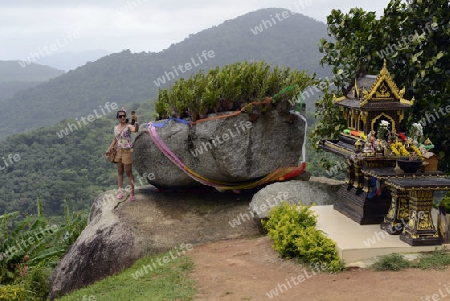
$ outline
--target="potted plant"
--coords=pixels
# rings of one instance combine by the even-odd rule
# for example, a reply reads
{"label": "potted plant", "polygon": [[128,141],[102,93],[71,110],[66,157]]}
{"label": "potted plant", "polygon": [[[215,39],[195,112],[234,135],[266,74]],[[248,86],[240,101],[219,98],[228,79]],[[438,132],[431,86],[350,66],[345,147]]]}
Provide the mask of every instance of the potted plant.
{"label": "potted plant", "polygon": [[414,173],[418,171],[421,167],[423,163],[423,160],[414,152],[413,152],[406,158],[401,158],[397,159],[398,165],[404,172],[409,173]]}
{"label": "potted plant", "polygon": [[438,207],[439,211],[437,225],[439,235],[443,238],[443,242],[446,243],[450,242],[450,213],[450,200],[450,192],[446,194],[446,195],[440,202]]}
{"label": "potted plant", "polygon": [[423,135],[423,129],[421,124],[419,123],[413,123],[411,128],[409,132],[409,137],[411,137],[413,142],[413,145],[418,145],[420,137],[424,136]]}
{"label": "potted plant", "polygon": [[378,128],[377,139],[380,140],[385,140],[388,132],[389,130],[389,122],[385,120],[381,120],[381,121]]}

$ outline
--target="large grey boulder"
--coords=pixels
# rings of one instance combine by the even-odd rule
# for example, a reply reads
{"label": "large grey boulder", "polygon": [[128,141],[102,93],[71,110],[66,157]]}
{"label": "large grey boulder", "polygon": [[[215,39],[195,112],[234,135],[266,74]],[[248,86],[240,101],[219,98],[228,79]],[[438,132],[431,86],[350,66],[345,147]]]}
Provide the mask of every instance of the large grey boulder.
{"label": "large grey boulder", "polygon": [[[210,180],[234,183],[259,179],[279,168],[298,165],[305,133],[305,122],[296,115],[288,112],[278,112],[274,110],[263,113],[253,123],[249,121],[249,115],[245,113],[226,118],[211,120],[191,126],[171,120],[163,128],[156,128],[157,134],[172,152],[188,167],[200,175]],[[134,143],[134,165],[139,174],[145,178],[149,183],[157,187],[189,187],[201,184],[187,175],[161,152],[153,142],[146,131],[142,131],[136,137]],[[166,122],[163,120],[156,123]]]}
{"label": "large grey boulder", "polygon": [[227,239],[232,239],[257,235],[259,231],[252,220],[236,220],[242,212],[248,212],[248,205],[254,194],[250,191],[244,191],[239,194],[231,192],[219,192],[211,188],[194,191],[174,191],[159,193],[156,188],[150,185],[145,185],[136,188],[136,202],[130,202],[128,193],[122,200],[117,200],[115,191],[110,191],[100,194],[95,200],[91,208],[88,224],[76,241],[65,254],[54,271],[49,296],[51,300],[72,291],[86,286],[128,268],[138,259],[148,254],[157,254],[178,248],[183,244],[197,245]]}
{"label": "large grey boulder", "polygon": [[337,191],[342,187],[342,182],[330,180],[328,184],[321,181],[317,181],[311,180],[309,181],[295,181],[279,182],[268,185],[259,191],[254,195],[250,204],[250,211],[258,226],[260,226],[262,220],[267,219],[269,211],[284,201],[293,204],[312,205],[310,204],[321,205],[330,205],[334,203],[338,197]]}
{"label": "large grey boulder", "polygon": [[107,275],[111,275],[121,271],[123,267],[130,267],[142,254],[135,246],[136,237],[124,223],[120,222],[118,217],[114,212],[114,208],[118,205],[118,201],[115,196],[114,192],[102,193],[97,197],[91,209],[90,219],[88,224],[76,241],[68,250],[59,263],[53,274],[51,290],[49,296],[51,300],[73,290],[78,289],[102,279]]}

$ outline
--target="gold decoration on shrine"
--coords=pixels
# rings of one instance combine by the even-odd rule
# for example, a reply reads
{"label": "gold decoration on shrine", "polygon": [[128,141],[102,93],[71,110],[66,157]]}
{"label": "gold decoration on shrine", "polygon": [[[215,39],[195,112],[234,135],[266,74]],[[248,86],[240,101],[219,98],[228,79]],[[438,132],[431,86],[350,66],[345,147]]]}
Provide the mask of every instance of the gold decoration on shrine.
{"label": "gold decoration on shrine", "polygon": [[391,94],[387,85],[386,82],[382,82],[378,88],[375,94],[376,94],[376,98],[390,98],[391,96]]}
{"label": "gold decoration on shrine", "polygon": [[399,110],[398,109],[397,114],[399,117],[399,121],[401,124],[401,122],[404,118],[404,112],[403,110]]}
{"label": "gold decoration on shrine", "polygon": [[362,113],[361,111],[360,117],[364,124],[365,124],[367,123],[368,113],[367,111],[363,111]]}
{"label": "gold decoration on shrine", "polygon": [[383,117],[384,118],[388,119],[392,125],[391,130],[392,131],[396,132],[397,130],[396,123],[394,119],[390,116],[383,112],[384,113],[381,113],[374,118],[372,119],[371,124],[371,131],[375,131],[375,127],[374,129],[375,124],[379,118]]}
{"label": "gold decoration on shrine", "polygon": [[342,96],[338,98],[337,98],[335,94],[333,94],[333,98],[334,102],[338,102],[342,101],[346,99],[346,96]]}
{"label": "gold decoration on shrine", "polygon": [[410,101],[403,98],[405,91],[405,87],[400,91],[390,75],[386,65],[386,60],[384,60],[383,68],[381,70],[375,81],[372,85],[368,92],[364,89],[362,90],[364,97],[360,101],[360,107],[363,107],[368,104],[370,100],[381,100],[389,98],[394,98],[400,101],[400,103],[409,105],[413,105],[415,100],[414,97]]}

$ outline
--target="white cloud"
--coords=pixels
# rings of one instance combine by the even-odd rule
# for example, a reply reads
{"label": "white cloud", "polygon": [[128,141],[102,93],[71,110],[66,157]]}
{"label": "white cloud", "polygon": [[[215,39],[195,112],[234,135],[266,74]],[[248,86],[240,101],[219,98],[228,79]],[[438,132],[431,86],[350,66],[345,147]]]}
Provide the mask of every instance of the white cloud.
{"label": "white cloud", "polygon": [[[81,37],[58,50],[63,51],[77,51],[95,49],[103,49],[113,52],[129,49],[134,52],[148,51],[157,52],[185,39],[189,35],[222,23],[257,9],[277,7],[290,8],[294,11],[314,18],[324,23],[332,8],[338,8],[345,12],[355,5],[354,1],[344,0],[333,2],[326,0],[252,0],[248,1],[236,0],[220,0],[216,1],[204,0],[183,1],[179,0],[102,0],[94,2],[85,0],[67,0],[63,1],[53,0],[22,0],[18,1],[0,1],[0,59],[21,59],[43,47],[47,46],[76,29]],[[377,1],[361,0],[355,4],[367,10],[376,10],[380,13],[390,0]]]}

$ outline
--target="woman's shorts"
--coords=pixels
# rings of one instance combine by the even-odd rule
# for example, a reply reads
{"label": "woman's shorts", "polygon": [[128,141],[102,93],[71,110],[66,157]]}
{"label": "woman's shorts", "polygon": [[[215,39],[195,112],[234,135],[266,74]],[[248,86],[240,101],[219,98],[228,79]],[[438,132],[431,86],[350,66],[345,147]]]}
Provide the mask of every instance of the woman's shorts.
{"label": "woman's shorts", "polygon": [[133,162],[133,151],[130,147],[130,149],[118,148],[117,154],[116,154],[115,158],[115,162],[117,163],[128,164],[132,164]]}

